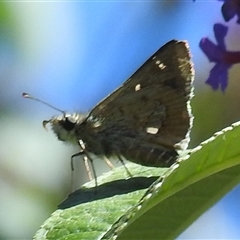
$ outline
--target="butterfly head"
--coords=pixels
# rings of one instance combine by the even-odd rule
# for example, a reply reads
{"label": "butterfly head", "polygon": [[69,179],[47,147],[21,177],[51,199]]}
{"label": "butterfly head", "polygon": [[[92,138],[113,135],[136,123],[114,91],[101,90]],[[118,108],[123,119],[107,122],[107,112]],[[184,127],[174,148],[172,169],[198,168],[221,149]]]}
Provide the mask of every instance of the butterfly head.
{"label": "butterfly head", "polygon": [[43,123],[45,129],[47,124],[50,124],[53,131],[57,136],[59,140],[64,141],[71,143],[78,143],[78,140],[76,136],[76,126],[80,126],[86,118],[87,118],[88,114],[83,114],[77,113],[69,114],[65,112],[46,102],[34,97],[27,93],[23,93],[22,96],[25,98],[31,99],[35,101],[39,102],[57,111],[62,113],[62,115],[57,117],[53,117],[49,120],[44,120]]}
{"label": "butterfly head", "polygon": [[57,136],[59,140],[67,142],[76,144],[78,141],[77,137],[76,136],[76,126],[77,126],[81,125],[84,120],[86,119],[86,115],[78,113],[69,114],[65,113],[62,116],[54,117],[49,120],[44,120],[43,123],[44,128],[46,128],[46,124],[50,124],[53,131]]}

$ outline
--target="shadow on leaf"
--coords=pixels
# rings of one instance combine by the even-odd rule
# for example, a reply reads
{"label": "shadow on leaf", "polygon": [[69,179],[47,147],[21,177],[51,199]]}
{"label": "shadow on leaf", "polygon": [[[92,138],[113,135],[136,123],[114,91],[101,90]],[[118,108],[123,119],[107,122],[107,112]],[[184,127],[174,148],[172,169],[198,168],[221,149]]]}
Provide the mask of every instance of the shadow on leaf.
{"label": "shadow on leaf", "polygon": [[77,205],[80,204],[89,202],[106,198],[112,197],[116,195],[120,195],[125,194],[139,190],[146,189],[155,181],[159,178],[157,177],[133,177],[135,178],[117,180],[111,182],[105,183],[96,187],[88,188],[82,188],[70,194],[66,200],[59,204],[58,209],[64,209],[72,207]]}

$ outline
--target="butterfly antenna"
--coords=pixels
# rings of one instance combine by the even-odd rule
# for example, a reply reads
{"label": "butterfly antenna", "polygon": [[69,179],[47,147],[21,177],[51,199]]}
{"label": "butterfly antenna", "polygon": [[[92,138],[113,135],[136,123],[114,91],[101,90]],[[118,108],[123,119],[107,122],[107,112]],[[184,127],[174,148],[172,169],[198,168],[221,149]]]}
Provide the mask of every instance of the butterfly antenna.
{"label": "butterfly antenna", "polygon": [[31,99],[41,103],[48,106],[49,107],[56,110],[57,111],[61,112],[61,114],[62,112],[64,116],[66,113],[60,109],[57,108],[50,104],[39,99],[34,97],[27,93],[22,93],[22,96],[25,98]]}

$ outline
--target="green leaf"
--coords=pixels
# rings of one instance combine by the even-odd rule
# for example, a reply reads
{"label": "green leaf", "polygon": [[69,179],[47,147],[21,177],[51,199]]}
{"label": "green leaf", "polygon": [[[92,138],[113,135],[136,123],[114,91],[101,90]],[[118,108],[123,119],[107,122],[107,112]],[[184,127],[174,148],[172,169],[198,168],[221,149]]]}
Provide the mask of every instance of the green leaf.
{"label": "green leaf", "polygon": [[34,239],[99,239],[100,236],[104,235],[114,222],[128,210],[134,206],[138,202],[145,192],[148,187],[164,172],[168,169],[142,167],[136,164],[131,163],[126,165],[128,169],[134,177],[132,178],[124,179],[127,175],[124,167],[117,168],[97,179],[99,185],[96,190],[94,181],[87,183],[79,190],[70,195],[59,207],[68,209],[60,209],[53,213],[51,217],[44,223],[36,234]]}
{"label": "green leaf", "polygon": [[[240,138],[240,122],[233,125],[216,134],[208,140],[204,142],[184,156],[179,159],[179,163],[177,163],[167,170],[150,168],[134,165],[130,165],[130,170],[134,176],[148,176],[142,179],[136,177],[129,193],[125,193],[121,188],[125,185],[120,180],[114,182],[113,178],[118,179],[125,173],[123,168],[118,169],[116,173],[110,173],[106,176],[99,179],[101,183],[108,181],[113,181],[109,186],[104,184],[100,186],[100,191],[95,195],[100,195],[104,197],[104,190],[108,189],[112,196],[106,198],[91,201],[63,210],[57,210],[44,224],[36,234],[35,239],[174,239],[190,225],[198,217],[235,186],[240,182],[240,150],[239,146]],[[140,189],[133,191],[139,186],[139,182],[145,182],[150,179],[151,173],[155,176],[162,175],[146,192]],[[127,179],[125,183],[126,186],[132,179]],[[119,189],[118,194],[116,195],[116,188]],[[90,188],[93,192],[95,188]],[[80,199],[84,199],[80,194]]]}

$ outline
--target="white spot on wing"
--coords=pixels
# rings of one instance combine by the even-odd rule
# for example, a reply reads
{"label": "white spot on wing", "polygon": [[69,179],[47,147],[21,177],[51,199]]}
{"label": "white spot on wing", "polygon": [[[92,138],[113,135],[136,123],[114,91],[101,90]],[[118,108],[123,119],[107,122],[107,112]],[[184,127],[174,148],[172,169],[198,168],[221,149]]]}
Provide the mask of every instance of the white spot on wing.
{"label": "white spot on wing", "polygon": [[164,69],[166,66],[162,63],[161,63],[157,66],[161,69]]}
{"label": "white spot on wing", "polygon": [[91,123],[91,125],[93,128],[97,128],[101,126],[104,120],[104,118],[92,117],[94,116],[90,115],[87,120],[87,121]]}
{"label": "white spot on wing", "polygon": [[157,64],[159,68],[162,69],[166,68],[166,65],[159,60],[158,60],[154,63],[156,63],[156,66]]}
{"label": "white spot on wing", "polygon": [[139,84],[138,83],[135,87],[135,91],[139,91],[141,89],[141,85]]}
{"label": "white spot on wing", "polygon": [[94,122],[92,126],[95,128],[100,127],[102,123],[99,121],[95,121],[97,122]]}
{"label": "white spot on wing", "polygon": [[153,134],[157,134],[159,129],[154,127],[147,127],[146,130],[147,133]]}

